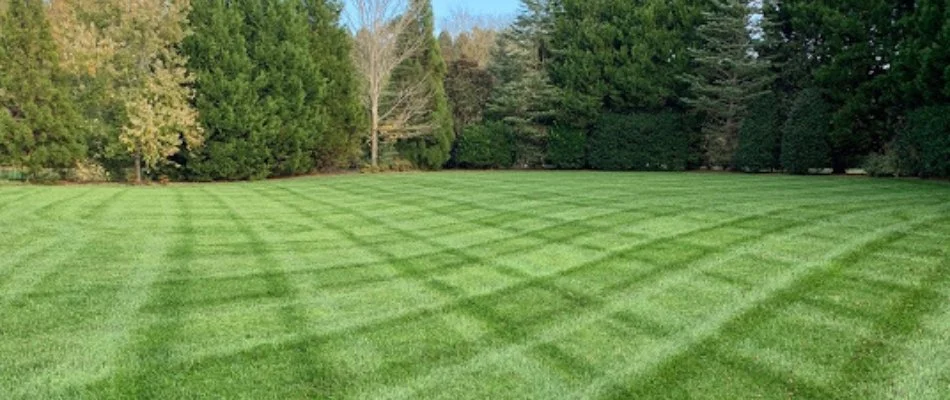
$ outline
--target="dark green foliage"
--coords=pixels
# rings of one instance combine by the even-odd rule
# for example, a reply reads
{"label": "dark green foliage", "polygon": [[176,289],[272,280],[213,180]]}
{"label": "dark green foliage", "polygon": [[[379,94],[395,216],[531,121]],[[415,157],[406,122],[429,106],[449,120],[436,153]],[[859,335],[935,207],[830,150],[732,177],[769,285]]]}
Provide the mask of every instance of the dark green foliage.
{"label": "dark green foliage", "polygon": [[185,165],[191,178],[201,180],[217,180],[260,179],[271,175],[270,150],[267,146],[263,115],[258,105],[261,100],[252,78],[258,73],[248,53],[247,40],[244,33],[245,13],[236,4],[220,0],[195,0],[189,19],[194,33],[186,39],[183,45],[183,52],[188,56],[189,68],[195,75],[197,92],[195,103],[206,135],[205,144],[199,151],[190,153]]}
{"label": "dark green foliage", "polygon": [[739,129],[746,114],[747,105],[768,91],[773,80],[769,61],[752,53],[755,43],[749,32],[752,11],[747,0],[717,0],[712,2],[712,10],[703,13],[705,20],[697,29],[699,43],[689,51],[694,64],[684,78],[690,85],[691,92],[684,101],[705,118],[702,125],[707,166],[733,167],[739,140]]}
{"label": "dark green foliage", "polygon": [[677,78],[685,72],[688,65],[686,50],[695,40],[695,28],[700,22],[701,1],[688,0],[562,0],[562,7],[556,9],[551,42],[551,60],[549,67],[554,84],[563,89],[566,110],[572,114],[570,118],[583,124],[596,120],[602,109],[609,112],[627,112],[648,109],[659,109],[678,101],[683,95],[684,85]]}
{"label": "dark green foliage", "polygon": [[587,133],[582,129],[558,125],[551,129],[547,150],[547,163],[557,168],[562,169],[579,169],[586,166]]}
{"label": "dark green foliage", "polygon": [[204,148],[189,154],[185,163],[188,177],[199,180],[236,180],[305,174],[316,169],[352,165],[359,144],[357,132],[363,121],[357,94],[357,81],[349,56],[349,43],[345,31],[337,25],[339,14],[338,4],[321,0],[311,0],[300,3],[272,0],[254,1],[196,0],[190,18],[193,34],[183,44],[184,53],[189,56],[189,68],[197,77],[197,97],[195,101],[207,136]]}
{"label": "dark green foliage", "polygon": [[478,122],[482,119],[494,86],[494,80],[492,76],[487,70],[479,68],[476,62],[465,59],[461,59],[451,62],[445,80],[445,89],[451,106],[454,119],[454,127],[457,134],[461,134],[465,127]]}
{"label": "dark green foliage", "polygon": [[486,70],[478,67],[476,62],[465,59],[461,59],[450,62],[444,85],[448,100],[452,110],[454,131],[457,138],[461,138],[466,128],[470,125],[480,122],[482,119],[494,86],[494,80],[491,74]]}
{"label": "dark green foliage", "polygon": [[62,82],[57,53],[42,0],[18,0],[10,3],[5,13],[0,16],[0,164],[10,164],[26,167],[34,178],[49,176],[48,168],[70,168],[85,155],[85,148],[81,128],[82,122]]}
{"label": "dark green foliage", "polygon": [[889,147],[883,154],[873,153],[867,156],[862,166],[864,170],[869,176],[876,177],[897,177],[901,175],[901,165],[899,155]]}
{"label": "dark green foliage", "polygon": [[338,0],[305,0],[304,5],[309,24],[310,55],[325,86],[320,94],[322,100],[315,107],[322,109],[321,115],[324,121],[324,133],[318,140],[317,147],[314,151],[315,167],[322,169],[353,166],[359,158],[361,134],[369,124],[360,97],[360,79],[351,59],[352,41],[347,30],[340,26],[343,6]]}
{"label": "dark green foliage", "polygon": [[548,42],[552,26],[551,2],[546,0],[523,0],[522,11],[509,29],[501,33],[488,68],[497,83],[486,112],[490,119],[503,121],[510,126],[516,149],[516,163],[522,167],[538,167],[543,165],[550,127],[559,111],[560,92],[550,81],[546,67],[549,48]]}
{"label": "dark green foliage", "polygon": [[499,122],[486,122],[481,124],[473,125],[466,128],[464,133],[458,140],[457,158],[458,166],[466,168],[508,168],[514,163],[514,150],[510,130],[506,124]]}
{"label": "dark green foliage", "polygon": [[396,146],[402,157],[412,162],[416,167],[424,169],[441,169],[450,158],[454,137],[452,111],[449,106],[444,85],[446,66],[441,54],[440,44],[434,35],[434,19],[430,0],[412,0],[412,7],[421,7],[422,11],[416,24],[404,34],[411,35],[421,35],[424,39],[421,51],[415,56],[408,59],[394,71],[392,81],[414,84],[424,78],[430,98],[429,111],[426,115],[417,117],[415,121],[410,121],[410,125],[426,126],[426,132],[416,137],[400,141]]}
{"label": "dark green foliage", "polygon": [[588,162],[592,168],[604,170],[683,170],[687,167],[688,141],[688,133],[684,127],[683,115],[669,111],[656,113],[606,114],[601,117],[593,129],[588,142]]}
{"label": "dark green foliage", "polygon": [[818,87],[831,89],[826,96],[833,107],[828,135],[831,148],[832,165],[837,173],[856,165],[871,152],[881,153],[898,132],[908,110],[927,105],[944,104],[950,95],[950,49],[950,10],[945,0],[785,0],[780,2],[770,1],[766,14],[770,23],[765,26],[771,43],[761,50],[764,55],[778,62],[780,78],[777,88],[784,94],[790,95],[803,88]]}
{"label": "dark green foliage", "polygon": [[783,118],[780,105],[777,96],[773,94],[768,94],[755,99],[749,106],[749,111],[739,130],[739,141],[734,163],[738,171],[759,172],[765,170],[772,170],[780,168],[781,143]]}
{"label": "dark green foliage", "polygon": [[903,172],[907,174],[924,177],[950,177],[950,105],[925,107],[914,111],[909,114],[907,124],[898,140],[900,158]]}
{"label": "dark green foliage", "polygon": [[843,172],[847,168],[854,166],[867,153],[881,149],[893,137],[895,124],[899,117],[901,106],[894,95],[900,89],[891,84],[890,74],[898,52],[894,51],[904,39],[904,34],[894,21],[899,20],[913,8],[913,1],[875,0],[824,0],[820,9],[820,22],[823,53],[830,55],[814,73],[818,87],[829,88],[828,97],[834,107],[830,142],[832,153],[832,163],[836,172]]}
{"label": "dark green foliage", "polygon": [[910,109],[926,105],[947,104],[950,100],[950,3],[945,0],[915,0],[915,7],[899,24],[904,38],[899,45],[899,52],[894,56],[893,71],[893,82],[899,89],[896,94],[900,102]]}
{"label": "dark green foliage", "polygon": [[788,117],[783,129],[781,164],[787,172],[795,174],[808,174],[810,169],[825,168],[829,166],[830,158],[830,151],[828,140],[831,112],[830,107],[819,90],[815,89],[806,89],[797,95],[790,109]]}

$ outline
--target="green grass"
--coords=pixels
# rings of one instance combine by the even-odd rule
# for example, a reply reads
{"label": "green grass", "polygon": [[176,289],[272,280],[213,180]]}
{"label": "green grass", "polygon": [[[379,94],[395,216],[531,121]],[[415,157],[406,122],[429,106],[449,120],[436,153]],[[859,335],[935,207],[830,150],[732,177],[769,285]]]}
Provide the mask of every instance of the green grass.
{"label": "green grass", "polygon": [[512,172],[345,176],[267,182],[156,187],[86,186],[62,187],[0,186],[0,398],[394,398],[461,398],[940,399],[950,398],[950,186],[942,183],[840,178],[701,174],[521,173]]}

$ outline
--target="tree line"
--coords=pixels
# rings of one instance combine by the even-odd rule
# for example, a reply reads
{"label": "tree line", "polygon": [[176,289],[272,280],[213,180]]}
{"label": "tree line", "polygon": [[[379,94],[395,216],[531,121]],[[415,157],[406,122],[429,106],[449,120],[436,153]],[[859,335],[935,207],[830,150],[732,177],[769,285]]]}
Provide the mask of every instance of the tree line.
{"label": "tree line", "polygon": [[430,0],[350,0],[351,18],[344,22],[344,4],[334,0],[0,0],[0,167],[11,167],[33,180],[138,180],[164,178],[199,181],[260,179],[338,169],[540,168],[622,170],[682,170],[708,168],[750,172],[781,171],[800,174],[862,168],[872,175],[950,177],[950,4],[943,0],[525,0],[518,14],[508,26],[474,23],[436,36]]}

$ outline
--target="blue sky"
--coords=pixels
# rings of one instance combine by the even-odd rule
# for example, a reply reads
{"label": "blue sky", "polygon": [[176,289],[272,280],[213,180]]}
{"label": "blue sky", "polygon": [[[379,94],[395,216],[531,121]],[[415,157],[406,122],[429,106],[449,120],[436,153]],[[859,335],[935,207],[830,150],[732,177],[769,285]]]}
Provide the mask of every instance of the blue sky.
{"label": "blue sky", "polygon": [[[464,10],[469,14],[475,16],[482,15],[505,16],[513,16],[520,7],[520,0],[432,0],[437,32],[442,29],[442,23],[444,19],[452,16],[454,11],[460,10]],[[350,4],[348,0],[344,0],[344,4]]]}
{"label": "blue sky", "polygon": [[451,15],[452,11],[459,8],[467,10],[473,14],[513,14],[518,8],[521,3],[517,0],[432,0],[435,15],[438,20]]}

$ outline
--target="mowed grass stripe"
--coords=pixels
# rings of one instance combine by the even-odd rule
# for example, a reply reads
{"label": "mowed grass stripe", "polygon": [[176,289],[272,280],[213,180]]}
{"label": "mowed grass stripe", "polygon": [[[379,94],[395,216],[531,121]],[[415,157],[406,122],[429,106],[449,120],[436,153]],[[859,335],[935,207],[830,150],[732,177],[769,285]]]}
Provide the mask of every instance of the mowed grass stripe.
{"label": "mowed grass stripe", "polygon": [[[42,286],[43,282],[58,270],[67,267],[76,252],[81,251],[88,241],[94,239],[99,232],[86,230],[75,224],[61,224],[59,228],[54,230],[42,230],[42,234],[29,244],[22,245],[5,257],[4,264],[0,267],[0,292],[4,301],[14,301]],[[80,218],[95,224],[106,207],[114,205],[121,192],[111,193],[100,191],[91,199],[79,200],[85,196],[92,193],[89,189],[77,195],[64,197],[59,200],[45,204],[39,212],[55,220],[69,219],[69,216],[61,214],[65,210],[57,210],[57,205],[70,204],[66,201],[76,202],[70,207],[86,208]],[[32,237],[28,222],[21,225],[24,229],[18,233],[23,237]]]}
{"label": "mowed grass stripe", "polygon": [[[943,363],[936,348],[947,340],[940,327],[948,324],[947,240],[949,189],[946,185],[909,181],[704,174],[540,173],[511,172],[348,176],[252,183],[131,188],[111,206],[96,202],[115,194],[116,187],[47,188],[14,187],[35,192],[13,208],[26,210],[24,221],[8,231],[20,236],[3,249],[19,258],[49,244],[45,239],[82,230],[98,233],[82,246],[79,268],[53,270],[25,299],[54,299],[64,307],[25,313],[14,305],[0,304],[0,312],[58,328],[0,343],[0,356],[30,367],[41,378],[0,380],[0,390],[27,398],[631,398],[901,398],[940,398]],[[39,343],[68,343],[82,343],[73,349],[45,347],[43,358],[20,355]],[[78,195],[85,197],[39,210],[34,208]],[[16,216],[0,209],[0,227]],[[85,300],[70,314],[66,301]],[[90,371],[71,370],[81,363],[96,365]],[[0,257],[0,272],[13,264]],[[70,251],[54,245],[41,252]],[[82,220],[100,211],[100,219]]]}
{"label": "mowed grass stripe", "polygon": [[[603,301],[595,307],[571,314],[567,319],[556,319],[543,325],[530,336],[531,341],[523,341],[483,354],[469,364],[454,368],[459,371],[482,367],[487,367],[504,359],[527,351],[533,347],[555,342],[560,339],[571,336],[579,327],[591,326],[598,321],[613,318],[631,308],[631,304],[636,304],[635,298],[647,298],[649,294],[664,293],[670,286],[691,280],[697,270],[706,269],[719,264],[725,260],[713,259],[703,263],[704,255],[683,260],[677,264],[661,267],[657,266],[632,277],[620,280],[617,284],[608,286],[607,292],[599,296]],[[427,386],[435,386],[437,381],[431,378],[449,374],[444,371],[434,371],[431,375],[398,390],[386,388],[374,393],[371,397],[412,398]],[[774,230],[771,234],[780,234],[793,227],[790,226]],[[633,246],[627,251],[637,251],[640,246]],[[556,280],[560,275],[541,278]],[[750,217],[745,217],[732,222],[746,221]],[[594,263],[584,268],[595,268],[598,264]],[[664,239],[658,239],[652,243],[663,243]],[[679,235],[688,235],[696,232],[686,232]],[[809,229],[803,226],[802,230]],[[673,330],[665,328],[668,332]]]}
{"label": "mowed grass stripe", "polygon": [[[72,378],[69,369],[79,363],[82,354],[69,344],[76,333],[88,328],[90,320],[105,314],[108,303],[98,296],[89,297],[80,295],[66,296],[57,295],[51,287],[70,284],[58,278],[68,271],[83,267],[80,253],[106,241],[109,233],[97,230],[88,231],[75,224],[64,223],[48,237],[41,237],[38,246],[29,246],[30,250],[4,259],[0,266],[0,318],[4,323],[0,335],[4,345],[19,351],[24,357],[3,358],[0,369],[7,371],[0,380],[0,390],[12,382],[19,382],[15,389],[34,388],[26,390],[9,390],[13,397],[29,396],[35,388],[56,386]],[[80,204],[71,206],[88,208],[81,216],[90,223],[103,223],[107,217],[105,211],[116,206],[118,195],[107,191],[95,192],[88,198],[89,191],[83,191],[80,195],[67,196]],[[44,212],[66,221],[73,210],[60,209],[67,203],[55,202],[44,206]],[[43,364],[46,368],[36,368]]]}
{"label": "mowed grass stripe", "polygon": [[[925,224],[935,218],[925,217],[909,223],[904,222],[895,224],[887,228],[875,231],[858,238],[851,239],[839,246],[830,254],[826,255],[827,261],[809,264],[783,274],[768,284],[745,297],[743,302],[725,307],[687,331],[657,345],[652,346],[636,358],[636,362],[628,366],[611,371],[600,378],[589,383],[578,396],[599,398],[609,394],[617,389],[617,385],[632,380],[661,366],[664,362],[692,349],[699,345],[705,340],[715,337],[732,321],[741,320],[748,314],[769,306],[770,304],[787,302],[786,296],[813,282],[818,281],[835,270],[851,263],[865,251],[872,251],[877,247],[887,243],[897,236],[901,230],[914,228]],[[628,393],[622,393],[618,398],[626,398]]]}
{"label": "mowed grass stripe", "polygon": [[[760,302],[743,314],[725,324],[718,332],[665,362],[650,375],[637,381],[651,383],[647,385],[618,385],[613,388],[613,398],[630,398],[663,391],[678,397],[694,397],[700,395],[725,398],[740,396],[728,382],[752,376],[763,386],[772,388],[772,396],[786,395],[809,398],[873,398],[886,392],[880,386],[870,392],[867,384],[887,382],[887,365],[883,362],[890,357],[890,346],[903,343],[903,339],[895,338],[915,329],[920,316],[936,311],[940,302],[930,287],[945,281],[947,270],[934,269],[928,278],[939,278],[917,289],[902,288],[896,292],[899,301],[887,305],[888,296],[875,297],[856,317],[854,312],[841,313],[839,308],[818,307],[820,319],[811,320],[799,331],[782,324],[791,315],[797,318],[813,318],[808,314],[800,314],[804,304],[808,311],[813,303],[808,300],[817,292],[826,291],[836,297],[846,292],[840,279],[850,270],[861,269],[861,261],[874,259],[891,244],[906,237],[908,225],[918,224],[917,228],[930,226],[942,220],[925,219],[911,222],[902,222],[867,235],[866,240],[847,251],[838,250],[832,260],[793,284]],[[769,336],[759,343],[766,345],[780,342],[784,346],[792,346],[783,354],[802,363],[802,370],[790,376],[790,371],[782,371],[783,364],[776,365],[766,349],[735,352],[736,348],[744,348],[763,329],[772,333],[779,332],[784,336]],[[833,342],[833,338],[844,335],[850,341],[849,345]],[[826,370],[821,364],[836,360],[839,364],[834,369]],[[816,374],[828,382],[819,382],[805,377]],[[824,354],[813,354],[814,347],[823,347]],[[829,341],[830,347],[821,346],[821,340]]]}

